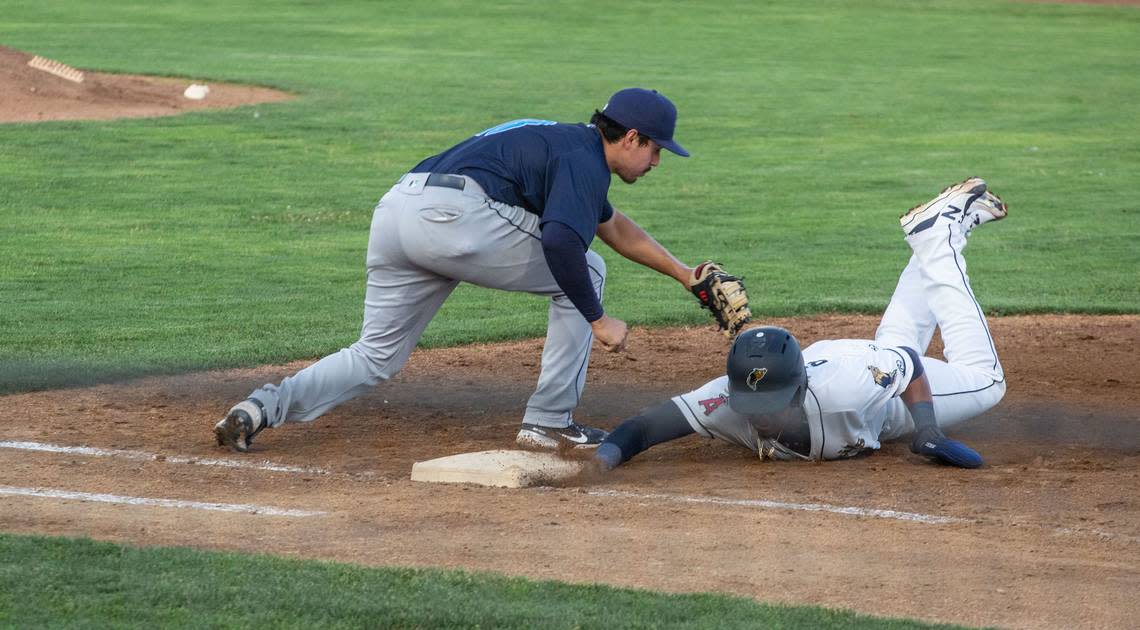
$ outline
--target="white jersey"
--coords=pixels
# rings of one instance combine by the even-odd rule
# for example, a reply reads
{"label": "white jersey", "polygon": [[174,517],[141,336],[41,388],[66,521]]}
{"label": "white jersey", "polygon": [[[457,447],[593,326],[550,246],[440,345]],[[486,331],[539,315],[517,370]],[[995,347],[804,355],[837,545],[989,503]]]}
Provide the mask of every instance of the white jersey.
{"label": "white jersey", "polygon": [[811,459],[835,459],[855,456],[866,450],[878,450],[883,434],[892,435],[896,426],[907,418],[906,406],[897,398],[909,386],[915,370],[911,356],[900,347],[881,347],[867,340],[836,340],[814,343],[803,352],[809,380],[804,405],[812,440]]}
{"label": "white jersey", "polygon": [[706,437],[715,437],[744,446],[764,457],[784,459],[804,458],[816,460],[849,458],[880,447],[880,437],[886,434],[892,438],[909,418],[904,405],[897,398],[910,383],[915,368],[910,355],[899,347],[881,347],[869,340],[829,340],[815,343],[803,351],[808,383],[803,408],[811,445],[799,454],[775,440],[775,436],[760,436],[747,417],[733,411],[728,404],[728,378],[723,376],[694,391],[673,399],[696,432]]}

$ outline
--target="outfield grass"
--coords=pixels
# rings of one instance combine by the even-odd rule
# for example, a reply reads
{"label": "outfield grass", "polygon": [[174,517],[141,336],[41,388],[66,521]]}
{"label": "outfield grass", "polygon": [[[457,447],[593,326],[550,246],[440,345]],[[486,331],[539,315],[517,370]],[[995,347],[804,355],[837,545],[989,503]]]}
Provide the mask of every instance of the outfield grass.
{"label": "outfield grass", "polygon": [[[119,2],[16,2],[0,1],[0,43],[90,69],[248,82],[282,88],[298,95],[292,102],[161,119],[0,125],[0,392],[82,383],[150,372],[175,372],[321,356],[356,340],[362,314],[363,258],[371,209],[386,187],[417,161],[497,122],[526,115],[581,122],[620,86],[658,87],[680,106],[678,137],[694,154],[688,161],[666,154],[661,168],[633,187],[615,181],[610,198],[687,262],[713,257],[747,277],[759,316],[881,310],[908,252],[894,220],[903,210],[969,174],[985,175],[1012,206],[1011,220],[986,231],[972,252],[975,287],[990,312],[1138,312],[1140,132],[1140,11],[1130,8],[988,2],[566,3],[411,3]],[[546,310],[540,299],[467,287],[451,298],[426,334],[425,345],[437,345],[543,334]],[[609,313],[637,324],[696,323],[707,319],[677,284],[621,259],[599,244],[612,269],[606,297]]]}
{"label": "outfield grass", "polygon": [[813,607],[797,608],[759,604],[748,599],[712,594],[668,595],[597,585],[572,585],[466,572],[364,567],[334,563],[167,548],[140,549],[81,539],[44,538],[0,534],[0,625],[7,627],[96,627],[141,628],[171,627],[348,628],[406,627],[427,628],[841,628],[890,629],[944,627],[903,620],[882,619]]}

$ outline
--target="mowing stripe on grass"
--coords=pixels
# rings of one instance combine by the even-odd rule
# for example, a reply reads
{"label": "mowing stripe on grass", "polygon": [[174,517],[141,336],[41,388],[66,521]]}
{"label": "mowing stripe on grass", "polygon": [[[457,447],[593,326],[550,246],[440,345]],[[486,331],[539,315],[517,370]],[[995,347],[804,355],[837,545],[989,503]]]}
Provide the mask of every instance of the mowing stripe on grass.
{"label": "mowing stripe on grass", "polygon": [[23,496],[134,505],[195,509],[213,511],[234,512],[273,516],[305,517],[326,515],[326,512],[301,510],[244,504],[207,503],[203,502],[123,496],[118,495],[32,488],[24,488],[0,486],[0,495]]}
{"label": "mowing stripe on grass", "polygon": [[772,509],[824,512],[854,516],[862,516],[932,524],[944,524],[973,522],[962,518],[887,510],[823,504],[803,504],[764,500],[730,499],[711,497],[663,494],[646,494],[609,490],[588,491],[588,495],[631,499],[654,500],[683,503],[694,503]]}
{"label": "mowing stripe on grass", "polygon": [[268,471],[319,474],[328,474],[327,470],[311,467],[303,467],[275,464],[269,461],[253,462],[219,459],[205,459],[189,457],[169,456],[136,451],[77,446],[65,446],[34,442],[10,441],[0,441],[0,448],[104,457],[119,457],[128,459],[150,461],[162,461],[168,463],[255,469]]}

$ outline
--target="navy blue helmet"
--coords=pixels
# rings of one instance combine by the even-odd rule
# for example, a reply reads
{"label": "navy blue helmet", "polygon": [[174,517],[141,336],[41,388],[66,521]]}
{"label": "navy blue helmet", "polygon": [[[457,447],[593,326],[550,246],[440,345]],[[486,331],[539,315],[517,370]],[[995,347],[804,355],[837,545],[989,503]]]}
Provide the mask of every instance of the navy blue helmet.
{"label": "navy blue helmet", "polygon": [[767,414],[802,404],[807,378],[800,345],[793,335],[783,328],[770,326],[748,329],[736,338],[727,359],[727,372],[729,383],[729,405],[735,412],[745,415]]}

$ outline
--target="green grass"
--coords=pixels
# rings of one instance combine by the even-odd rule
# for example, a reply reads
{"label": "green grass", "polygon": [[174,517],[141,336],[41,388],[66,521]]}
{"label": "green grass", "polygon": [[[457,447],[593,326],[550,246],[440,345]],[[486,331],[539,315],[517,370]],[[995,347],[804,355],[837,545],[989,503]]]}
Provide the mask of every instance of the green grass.
{"label": "green grass", "polygon": [[145,628],[166,627],[367,628],[388,627],[453,628],[864,628],[885,629],[943,627],[902,620],[881,619],[821,608],[762,605],[748,599],[712,594],[667,595],[598,585],[572,585],[466,572],[392,568],[370,568],[334,563],[167,548],[133,548],[81,539],[46,538],[0,534],[0,625],[7,627],[87,627]]}
{"label": "green grass", "polygon": [[[694,154],[688,161],[666,154],[661,168],[633,187],[614,182],[610,198],[690,264],[711,256],[747,278],[759,316],[881,310],[908,253],[894,220],[903,210],[967,175],[983,174],[1013,207],[1009,221],[980,230],[970,253],[975,289],[990,312],[1140,312],[1140,205],[1140,11],[1131,8],[992,2],[647,2],[509,3],[245,2],[0,2],[0,43],[90,69],[249,82],[293,91],[291,102],[149,120],[0,125],[0,392],[88,383],[140,374],[187,371],[321,356],[356,340],[361,320],[364,252],[372,205],[392,182],[419,160],[497,122],[526,115],[581,122],[616,89],[634,84],[662,89],[681,109],[677,136]],[[543,334],[546,309],[539,298],[467,288],[453,296],[425,334],[426,346]],[[610,266],[606,310],[634,324],[668,324],[708,321],[677,284],[621,259],[598,243]]]}

